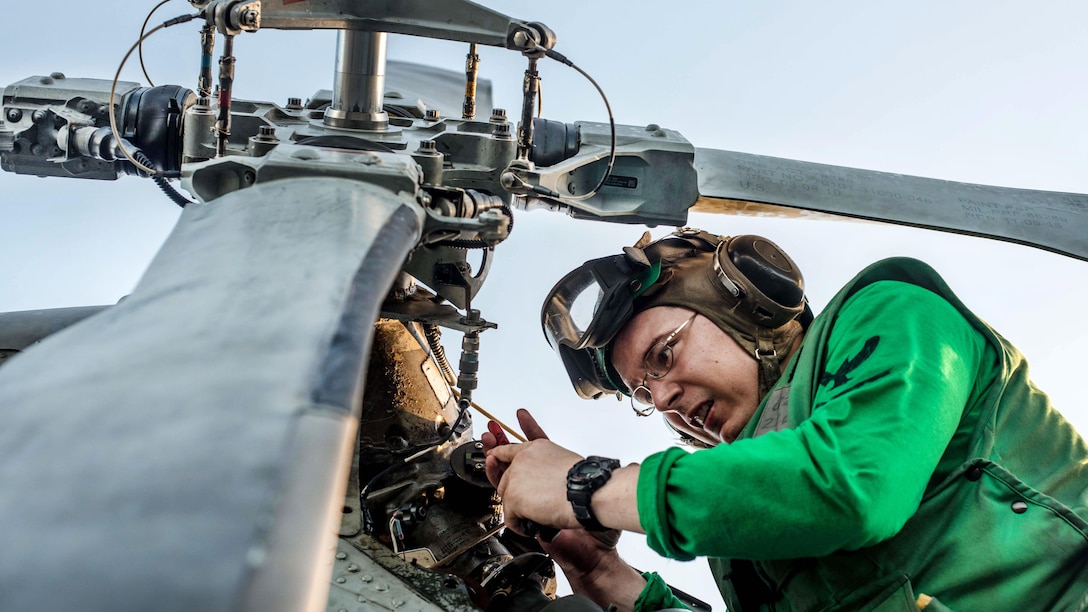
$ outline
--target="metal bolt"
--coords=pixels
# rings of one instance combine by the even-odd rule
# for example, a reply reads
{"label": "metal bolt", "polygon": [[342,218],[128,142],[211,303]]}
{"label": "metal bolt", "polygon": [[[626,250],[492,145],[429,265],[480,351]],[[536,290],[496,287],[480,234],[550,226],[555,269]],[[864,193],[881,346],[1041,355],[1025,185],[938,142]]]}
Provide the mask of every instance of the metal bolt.
{"label": "metal bolt", "polygon": [[510,123],[498,123],[494,125],[492,132],[493,137],[500,139],[512,139],[511,128]]}
{"label": "metal bolt", "polygon": [[433,140],[424,140],[419,142],[419,152],[427,153],[431,153],[436,152],[436,142]]}
{"label": "metal bolt", "polygon": [[287,109],[292,110],[302,110],[302,99],[295,97],[289,97],[287,103]]}
{"label": "metal bolt", "polygon": [[48,115],[47,111],[39,109],[32,113],[32,119],[35,123],[42,122]]}
{"label": "metal bolt", "polygon": [[433,122],[434,121],[438,121],[440,118],[440,112],[436,109],[427,109],[425,116],[425,120]]}
{"label": "metal bolt", "polygon": [[258,133],[259,136],[268,137],[275,137],[275,129],[273,126],[263,125],[259,126]]}
{"label": "metal bolt", "polygon": [[473,464],[473,469],[476,471],[484,471],[485,469],[485,464],[477,462]]}
{"label": "metal bolt", "polygon": [[259,13],[254,10],[246,10],[241,14],[240,21],[241,25],[249,27],[254,27],[258,24]]}
{"label": "metal bolt", "polygon": [[22,119],[23,113],[21,109],[16,108],[12,108],[7,110],[7,118],[8,122],[14,123],[18,122]]}
{"label": "metal bolt", "polygon": [[51,78],[57,80],[62,80],[66,78],[64,74],[60,72],[52,72],[50,75]]}
{"label": "metal bolt", "polygon": [[507,117],[506,110],[501,108],[495,108],[492,112],[490,119],[491,122],[496,123],[504,123],[507,121]]}
{"label": "metal bolt", "polygon": [[483,448],[483,446],[482,442],[478,441],[474,443],[474,448],[478,450],[479,450]]}

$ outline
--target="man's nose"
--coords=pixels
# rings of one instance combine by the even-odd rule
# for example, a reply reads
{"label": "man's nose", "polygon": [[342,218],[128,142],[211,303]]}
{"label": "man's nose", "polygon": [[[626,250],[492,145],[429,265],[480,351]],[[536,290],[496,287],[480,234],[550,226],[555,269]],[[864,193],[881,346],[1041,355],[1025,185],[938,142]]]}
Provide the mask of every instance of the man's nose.
{"label": "man's nose", "polygon": [[677,411],[677,400],[683,394],[680,385],[669,381],[667,377],[660,379],[648,379],[646,385],[650,390],[655,408],[660,412],[673,412]]}

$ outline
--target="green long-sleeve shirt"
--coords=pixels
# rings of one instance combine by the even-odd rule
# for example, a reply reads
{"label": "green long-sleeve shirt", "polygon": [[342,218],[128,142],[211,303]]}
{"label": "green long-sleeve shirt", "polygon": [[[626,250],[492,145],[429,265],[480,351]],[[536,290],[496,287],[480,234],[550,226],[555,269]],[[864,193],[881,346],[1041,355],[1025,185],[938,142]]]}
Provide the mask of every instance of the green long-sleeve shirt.
{"label": "green long-sleeve shirt", "polygon": [[[981,335],[946,300],[916,285],[884,280],[861,289],[842,305],[829,337],[827,367],[813,401],[813,415],[800,426],[691,453],[674,447],[644,460],[638,487],[638,512],[650,546],[662,555],[684,560],[700,556],[752,559],[815,557],[874,544],[895,535],[915,511],[929,482],[955,467],[973,428],[971,417],[994,378],[996,355]],[[756,423],[752,422],[743,435],[752,435]]]}

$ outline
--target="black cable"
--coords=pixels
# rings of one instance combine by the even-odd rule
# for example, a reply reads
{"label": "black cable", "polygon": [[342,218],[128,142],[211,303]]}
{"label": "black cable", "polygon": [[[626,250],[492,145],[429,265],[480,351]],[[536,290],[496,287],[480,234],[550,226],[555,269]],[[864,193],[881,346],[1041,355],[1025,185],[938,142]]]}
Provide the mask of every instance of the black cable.
{"label": "black cable", "polygon": [[[138,174],[145,177],[149,176],[164,193],[175,203],[183,208],[190,204],[194,203],[179,192],[170,184],[166,177],[159,173],[150,175],[138,169]],[[153,167],[153,162],[139,149],[134,147],[126,141],[126,145],[132,148],[133,155],[137,161],[148,167]]]}
{"label": "black cable", "polygon": [[147,80],[149,86],[153,87],[154,84],[147,71],[142,51],[142,44],[147,26],[155,12],[171,0],[163,0],[153,8],[148,14],[140,30],[140,41],[138,49],[138,55],[142,72]]}
{"label": "black cable", "polygon": [[611,136],[611,142],[609,159],[606,171],[595,188],[585,195],[574,197],[560,197],[559,200],[585,200],[594,195],[602,188],[612,172],[616,156],[616,129],[614,115],[606,95],[597,82],[586,72],[577,66],[565,56],[552,49],[544,49],[546,56],[575,70],[588,80],[597,90],[605,105],[608,113]]}
{"label": "black cable", "polygon": [[367,496],[372,487],[383,478],[408,462],[427,451],[438,449],[449,441],[456,432],[468,411],[471,402],[463,399],[459,401],[459,414],[453,425],[437,443],[417,446],[402,452],[403,456],[370,478],[366,484],[360,490],[359,496],[364,532],[368,534],[372,533],[374,526],[373,519],[367,504]]}

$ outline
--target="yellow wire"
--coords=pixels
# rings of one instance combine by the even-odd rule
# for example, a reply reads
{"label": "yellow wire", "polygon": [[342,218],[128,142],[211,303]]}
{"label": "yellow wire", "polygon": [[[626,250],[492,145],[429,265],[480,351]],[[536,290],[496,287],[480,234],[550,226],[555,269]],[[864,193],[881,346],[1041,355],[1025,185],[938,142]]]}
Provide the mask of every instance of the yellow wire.
{"label": "yellow wire", "polygon": [[[526,438],[499,419],[484,409],[473,401],[470,401],[470,406],[486,418],[496,422],[503,429],[522,442],[527,442]],[[454,389],[453,392],[459,400],[461,396],[458,390]]]}

